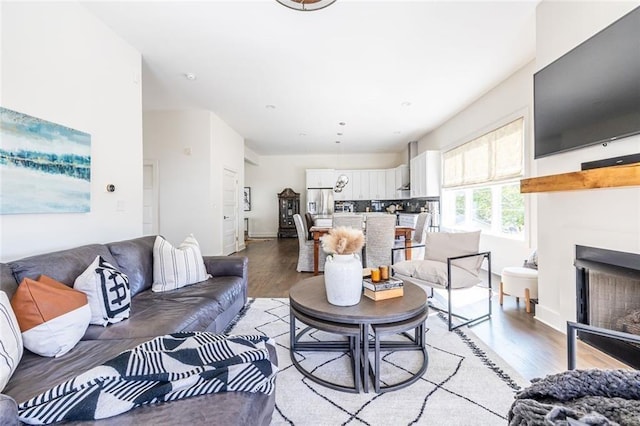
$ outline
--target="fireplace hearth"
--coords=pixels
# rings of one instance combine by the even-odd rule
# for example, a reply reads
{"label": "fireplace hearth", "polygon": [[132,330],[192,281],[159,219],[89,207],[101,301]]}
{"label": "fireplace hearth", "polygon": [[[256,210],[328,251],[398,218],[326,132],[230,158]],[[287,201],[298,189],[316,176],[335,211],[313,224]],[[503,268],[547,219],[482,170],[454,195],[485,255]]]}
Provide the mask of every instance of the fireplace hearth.
{"label": "fireplace hearth", "polygon": [[[574,264],[576,268],[577,322],[593,326],[640,336],[640,254],[576,245],[576,258]],[[640,345],[591,334],[578,332],[578,337],[585,342],[635,368],[640,368]]]}

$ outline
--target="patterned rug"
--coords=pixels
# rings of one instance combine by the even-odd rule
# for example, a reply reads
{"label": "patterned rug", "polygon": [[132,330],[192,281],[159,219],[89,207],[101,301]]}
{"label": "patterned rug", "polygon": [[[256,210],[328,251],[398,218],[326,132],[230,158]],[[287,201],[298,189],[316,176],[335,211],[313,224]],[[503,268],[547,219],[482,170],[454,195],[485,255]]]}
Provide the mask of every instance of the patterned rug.
{"label": "patterned rug", "polygon": [[[516,391],[529,384],[466,328],[451,332],[447,330],[444,315],[435,313],[428,317],[426,339],[428,348],[429,364],[426,372],[418,381],[403,389],[378,395],[374,392],[354,394],[331,390],[304,377],[291,363],[289,351],[289,312],[288,299],[257,298],[251,300],[239,318],[227,331],[236,334],[262,333],[273,338],[277,341],[280,372],[276,381],[276,407],[271,425],[506,425],[507,414]],[[296,355],[300,363],[309,371],[327,380],[351,386],[349,355],[339,353],[302,352]],[[422,358],[421,353],[416,351],[384,352],[381,373],[384,384],[393,384],[405,379],[411,371],[418,371]],[[316,331],[309,334],[310,339],[321,340],[330,338],[335,340],[337,336]]]}

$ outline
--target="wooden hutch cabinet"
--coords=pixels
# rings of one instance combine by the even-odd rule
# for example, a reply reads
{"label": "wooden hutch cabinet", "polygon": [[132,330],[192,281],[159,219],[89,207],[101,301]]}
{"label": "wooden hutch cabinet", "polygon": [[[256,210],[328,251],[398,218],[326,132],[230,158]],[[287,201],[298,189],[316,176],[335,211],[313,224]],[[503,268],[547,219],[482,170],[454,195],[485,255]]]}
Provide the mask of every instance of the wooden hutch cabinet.
{"label": "wooden hutch cabinet", "polygon": [[278,194],[279,212],[279,221],[278,238],[297,238],[297,233],[293,217],[295,214],[299,214],[300,210],[300,194],[295,192],[290,188],[285,188],[282,192]]}

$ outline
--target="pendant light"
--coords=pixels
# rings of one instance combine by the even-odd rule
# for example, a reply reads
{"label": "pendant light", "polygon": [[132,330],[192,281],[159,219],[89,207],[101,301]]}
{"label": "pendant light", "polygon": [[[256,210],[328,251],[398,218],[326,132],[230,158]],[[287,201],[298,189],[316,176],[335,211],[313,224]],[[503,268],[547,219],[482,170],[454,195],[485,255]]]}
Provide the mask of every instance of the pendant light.
{"label": "pendant light", "polygon": [[281,4],[287,7],[295,10],[304,11],[312,11],[322,9],[333,4],[337,0],[276,0]]}

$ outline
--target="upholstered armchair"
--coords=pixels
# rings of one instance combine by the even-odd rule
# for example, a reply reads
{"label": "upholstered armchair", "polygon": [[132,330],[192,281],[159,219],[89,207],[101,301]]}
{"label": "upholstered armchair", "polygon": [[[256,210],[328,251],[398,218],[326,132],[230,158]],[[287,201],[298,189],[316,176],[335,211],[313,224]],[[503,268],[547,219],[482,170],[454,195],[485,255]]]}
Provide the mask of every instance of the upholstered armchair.
{"label": "upholstered armchair", "polygon": [[[424,259],[424,237],[431,221],[431,214],[427,212],[423,212],[418,214],[412,240],[412,244],[411,259]],[[405,254],[404,250],[394,251],[394,263],[405,260]],[[400,241],[395,243],[395,247],[404,247],[404,242]]]}
{"label": "upholstered armchair", "polygon": [[[296,271],[301,272],[314,272],[314,241],[306,238],[309,232],[306,226],[306,222],[300,214],[296,214],[293,216],[299,243],[299,253]],[[320,271],[324,271],[324,264],[326,259],[326,255],[322,249],[320,249],[318,267]]]}
{"label": "upholstered armchair", "polygon": [[[425,252],[424,259],[415,259],[402,261],[391,265],[395,277],[420,286],[426,289],[432,297],[434,289],[446,289],[447,309],[440,309],[436,306],[432,306],[448,314],[448,326],[450,331],[465,325],[473,324],[491,317],[491,265],[490,252],[479,252],[480,231],[475,232],[429,232],[425,234]],[[487,312],[472,318],[453,312],[453,294],[460,290],[472,288],[483,281],[480,277],[481,267],[486,258],[488,270]],[[453,326],[453,316],[464,322]],[[394,248],[395,252],[405,248]]]}

